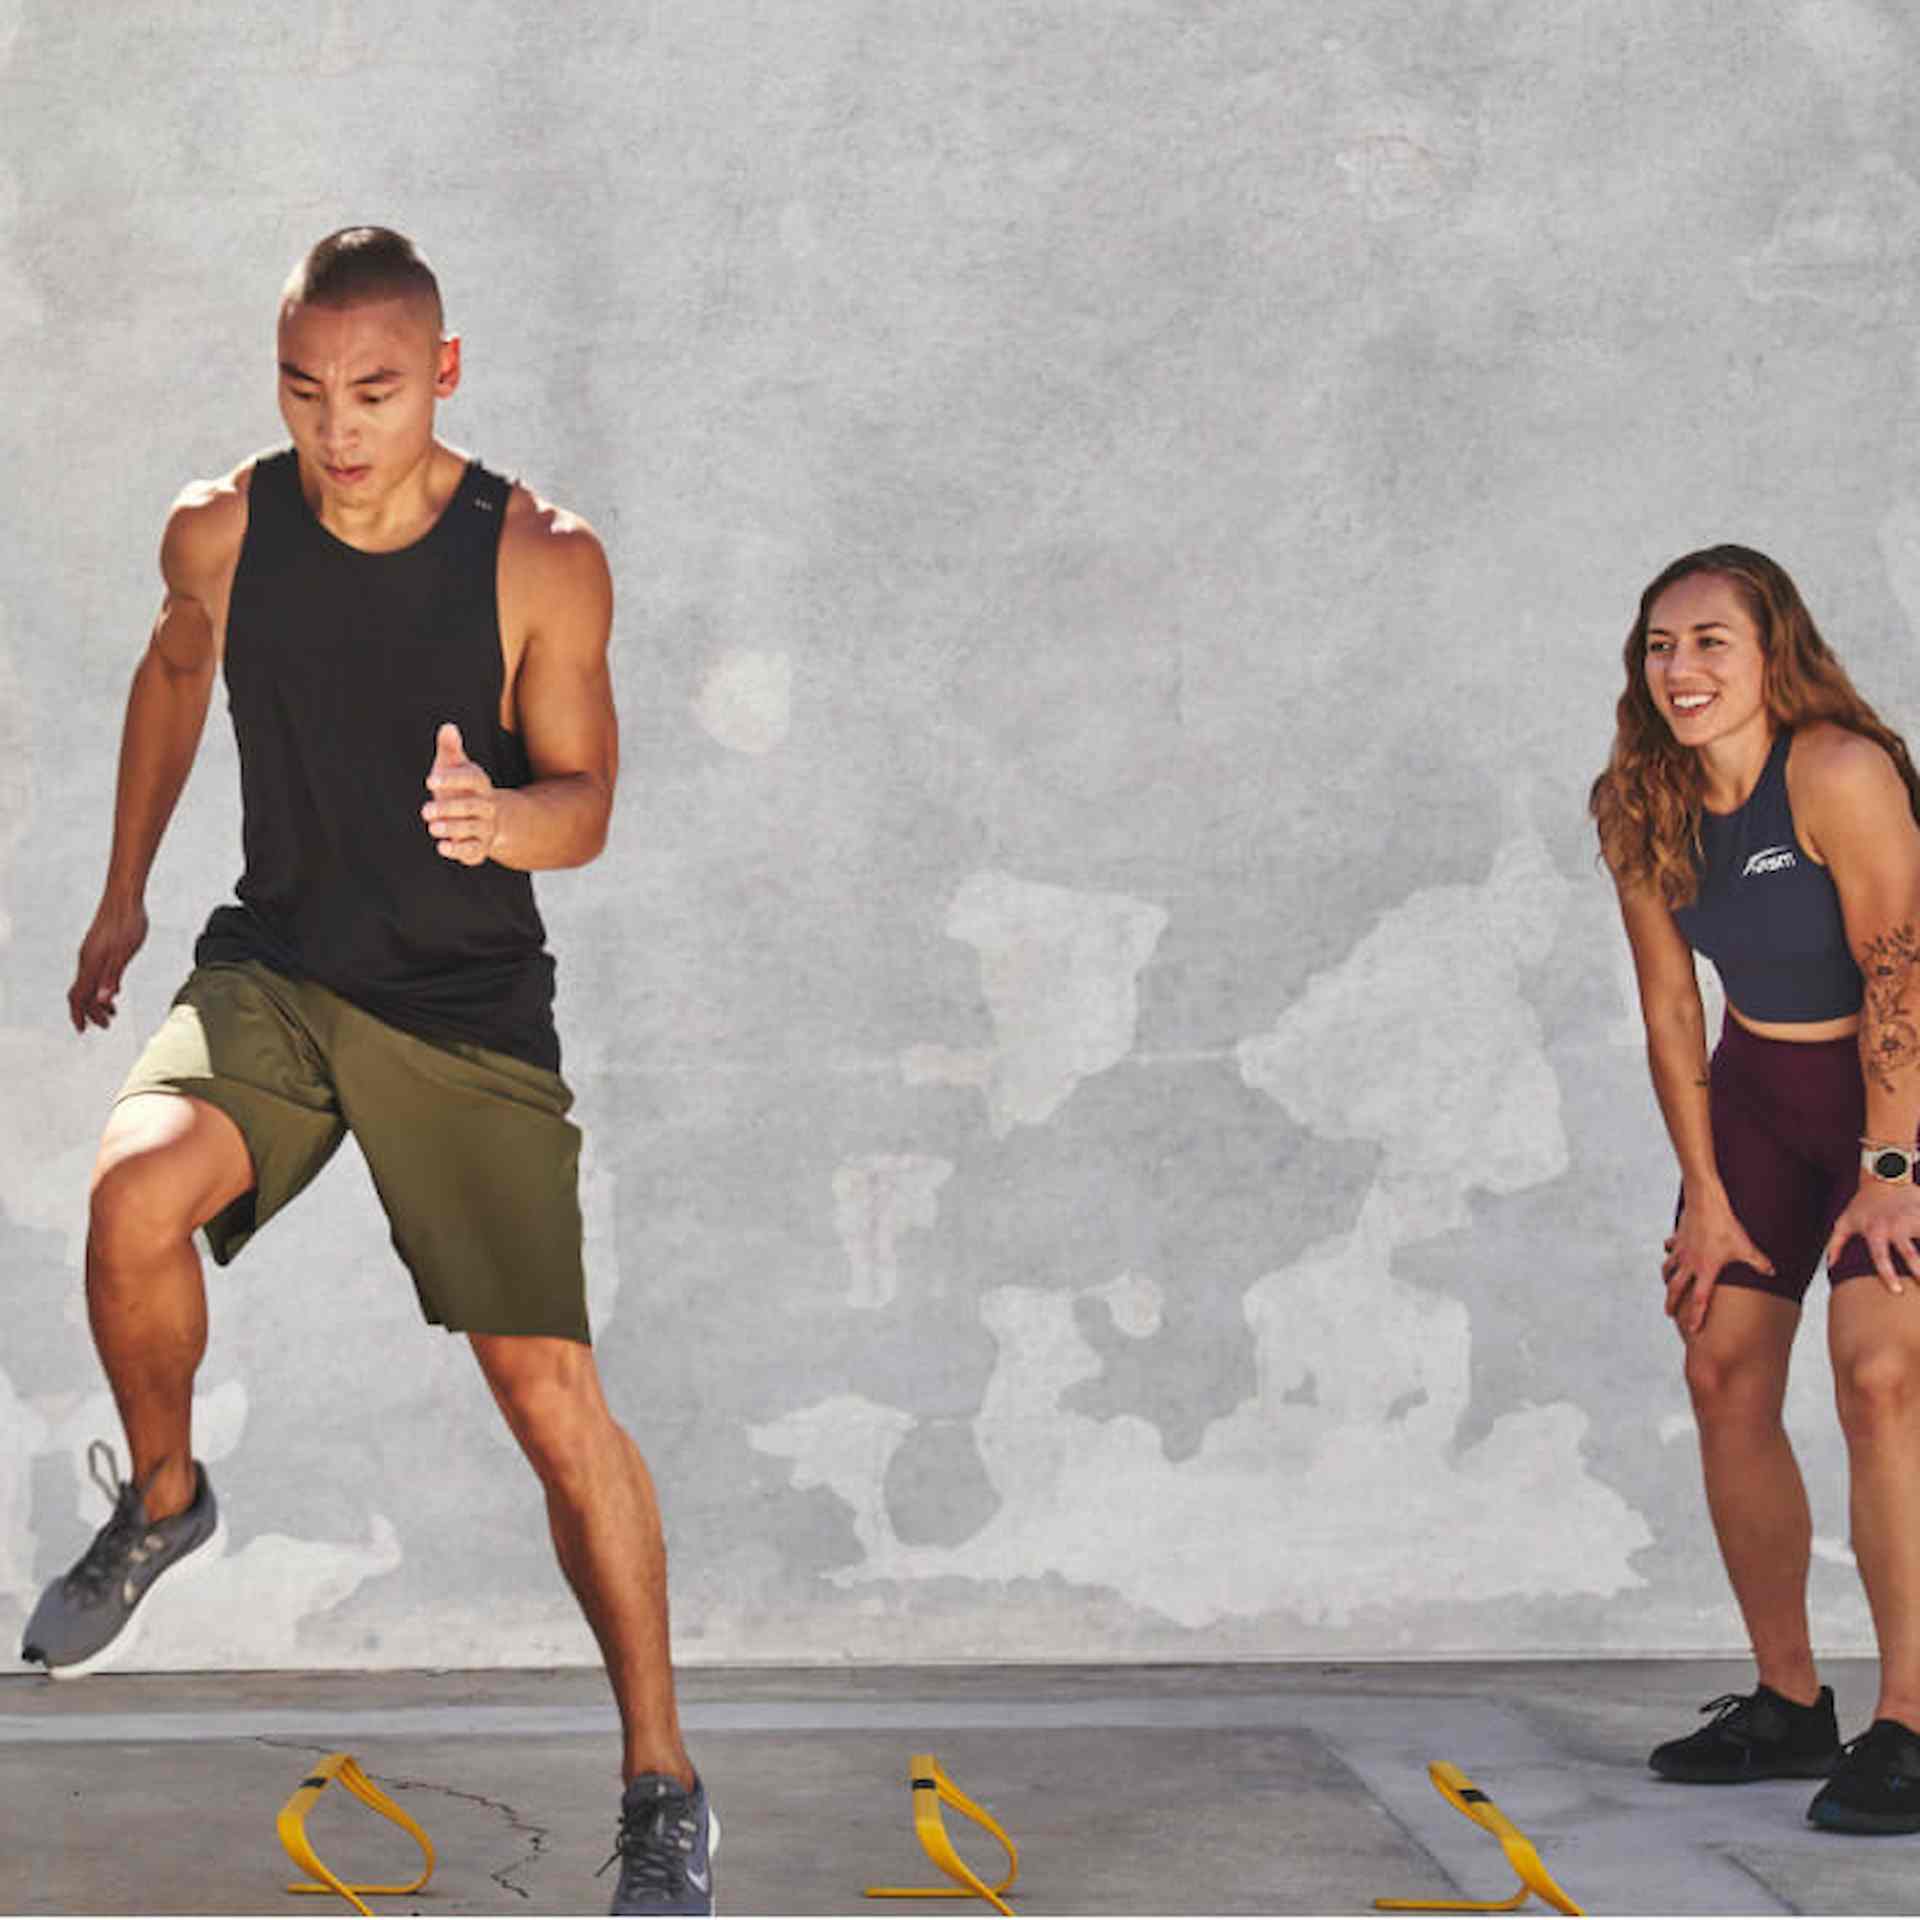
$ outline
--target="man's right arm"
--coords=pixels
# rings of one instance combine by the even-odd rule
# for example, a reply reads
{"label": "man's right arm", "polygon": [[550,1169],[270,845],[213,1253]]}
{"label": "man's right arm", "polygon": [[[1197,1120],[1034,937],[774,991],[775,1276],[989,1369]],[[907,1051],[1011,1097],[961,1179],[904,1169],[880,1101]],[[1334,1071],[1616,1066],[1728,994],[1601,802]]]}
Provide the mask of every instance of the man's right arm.
{"label": "man's right arm", "polygon": [[148,926],[144,897],[148,876],[196,755],[224,640],[226,600],[246,523],[245,477],[237,475],[226,481],[190,487],[177,501],[167,523],[160,554],[165,594],[148,645],[134,676],[123,726],[108,873],[100,902],[81,948],[68,1008],[76,1031],[111,1023],[124,970],[144,941]]}

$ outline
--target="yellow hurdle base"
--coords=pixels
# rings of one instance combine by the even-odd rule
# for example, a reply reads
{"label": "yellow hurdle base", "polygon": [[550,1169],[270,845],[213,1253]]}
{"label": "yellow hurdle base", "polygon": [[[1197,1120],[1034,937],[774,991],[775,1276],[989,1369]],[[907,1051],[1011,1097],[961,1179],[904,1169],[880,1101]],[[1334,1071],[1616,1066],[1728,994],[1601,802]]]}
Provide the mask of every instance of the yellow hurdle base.
{"label": "yellow hurdle base", "polygon": [[[864,1891],[869,1899],[982,1899],[1003,1915],[1012,1916],[1014,1911],[1002,1897],[1018,1878],[1019,1862],[1016,1846],[996,1820],[955,1787],[930,1753],[912,1756],[910,1770],[915,1831],[929,1858],[958,1884],[933,1888],[870,1887]],[[946,1830],[940,1807],[945,1803],[992,1834],[1007,1854],[1007,1870],[1003,1878],[990,1886],[961,1858]]]}
{"label": "yellow hurdle base", "polygon": [[1437,1791],[1457,1810],[1497,1838],[1510,1864],[1520,1876],[1521,1884],[1514,1894],[1500,1901],[1478,1902],[1446,1898],[1375,1898],[1374,1907],[1385,1911],[1442,1913],[1495,1913],[1516,1911],[1532,1893],[1565,1915],[1578,1916],[1583,1912],[1549,1875],[1532,1842],[1512,1824],[1493,1801],[1451,1763],[1437,1762],[1429,1765],[1429,1776]]}
{"label": "yellow hurdle base", "polygon": [[[288,1892],[299,1894],[332,1894],[341,1897],[363,1916],[372,1914],[362,1895],[408,1895],[425,1887],[436,1866],[434,1847],[424,1829],[370,1780],[350,1754],[334,1752],[315,1765],[283,1807],[277,1819],[277,1836],[295,1865],[315,1878],[289,1883]],[[339,1877],[320,1860],[305,1832],[305,1819],[327,1786],[335,1781],[372,1810],[407,1831],[423,1852],[423,1867],[416,1879],[400,1884],[350,1884]]]}

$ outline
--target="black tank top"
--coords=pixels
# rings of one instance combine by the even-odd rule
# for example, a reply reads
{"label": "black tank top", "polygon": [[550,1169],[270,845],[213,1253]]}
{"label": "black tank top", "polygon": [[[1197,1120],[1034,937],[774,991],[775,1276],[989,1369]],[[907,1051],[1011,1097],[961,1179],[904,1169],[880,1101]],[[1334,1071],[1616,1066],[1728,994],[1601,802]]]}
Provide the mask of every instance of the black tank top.
{"label": "black tank top", "polygon": [[1785,778],[1791,734],[1779,732],[1757,785],[1743,806],[1726,815],[1701,814],[1700,890],[1694,905],[1674,910],[1674,919],[1691,946],[1712,958],[1730,1000],[1746,1017],[1772,1022],[1815,1022],[1857,1013],[1862,1005],[1862,979],[1848,944],[1837,889],[1827,868],[1811,859],[1797,839]]}
{"label": "black tank top", "polygon": [[250,483],[248,524],[231,591],[224,671],[241,764],[244,870],[236,889],[240,905],[216,908],[195,950],[201,965],[251,959],[330,988],[390,1024],[430,1039],[470,1041],[557,1071],[560,1053],[552,1016],[554,970],[528,875],[489,862],[473,868],[441,857],[420,814],[440,723],[457,723],[469,756],[501,787],[524,786],[531,776],[521,739],[498,722],[504,675],[496,589],[497,552],[511,483],[471,462],[439,520],[417,543],[393,552],[360,552],[324,530],[306,502],[292,450],[259,460]]}

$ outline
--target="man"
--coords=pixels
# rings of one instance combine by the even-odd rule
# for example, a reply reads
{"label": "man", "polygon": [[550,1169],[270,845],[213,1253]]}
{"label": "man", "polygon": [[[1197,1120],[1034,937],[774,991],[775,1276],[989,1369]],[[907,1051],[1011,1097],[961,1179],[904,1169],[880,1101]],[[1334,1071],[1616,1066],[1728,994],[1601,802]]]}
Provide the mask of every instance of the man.
{"label": "man", "polygon": [[647,1467],[606,1406],[588,1342],[577,1191],[578,1146],[552,1018],[553,975],[529,875],[593,860],[604,846],[616,776],[617,736],[607,659],[613,593],[601,544],[587,525],[437,440],[434,412],[462,375],[431,269],[403,235],[359,226],[321,240],[287,281],[278,318],[279,402],[293,445],[182,494],[163,534],[164,600],[126,710],[108,879],[68,999],[76,1030],[110,1023],[125,968],[144,941],[146,878],[196,752],[216,672],[223,667],[240,750],[245,873],[198,941],[193,972],[113,1107],[93,1175],[87,1267],[89,1318],[132,1453],[111,1519],[73,1569],[47,1589],[26,1630],[23,1657],[71,1674],[116,1651],[147,1587],[212,1536],[215,1497],[190,1447],[191,1383],[205,1349],[207,1314],[195,1229],[223,1264],[315,1175],[348,1131],[359,1141],[427,1320],[467,1335],[495,1399],[544,1486],[557,1557],[600,1643],[623,1719],[624,1775],[614,1912],[711,1912],[711,1812],[680,1738],[669,1659],[663,1538]]}

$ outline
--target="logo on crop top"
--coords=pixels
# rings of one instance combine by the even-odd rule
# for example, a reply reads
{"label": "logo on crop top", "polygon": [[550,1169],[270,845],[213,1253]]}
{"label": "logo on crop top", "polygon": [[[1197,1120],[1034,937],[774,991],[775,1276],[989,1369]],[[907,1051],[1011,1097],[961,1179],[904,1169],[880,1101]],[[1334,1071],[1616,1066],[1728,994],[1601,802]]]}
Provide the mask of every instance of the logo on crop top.
{"label": "logo on crop top", "polygon": [[1788,846],[1776,845],[1759,851],[1749,856],[1742,873],[1743,878],[1767,874],[1795,866],[1797,862],[1794,850]]}

